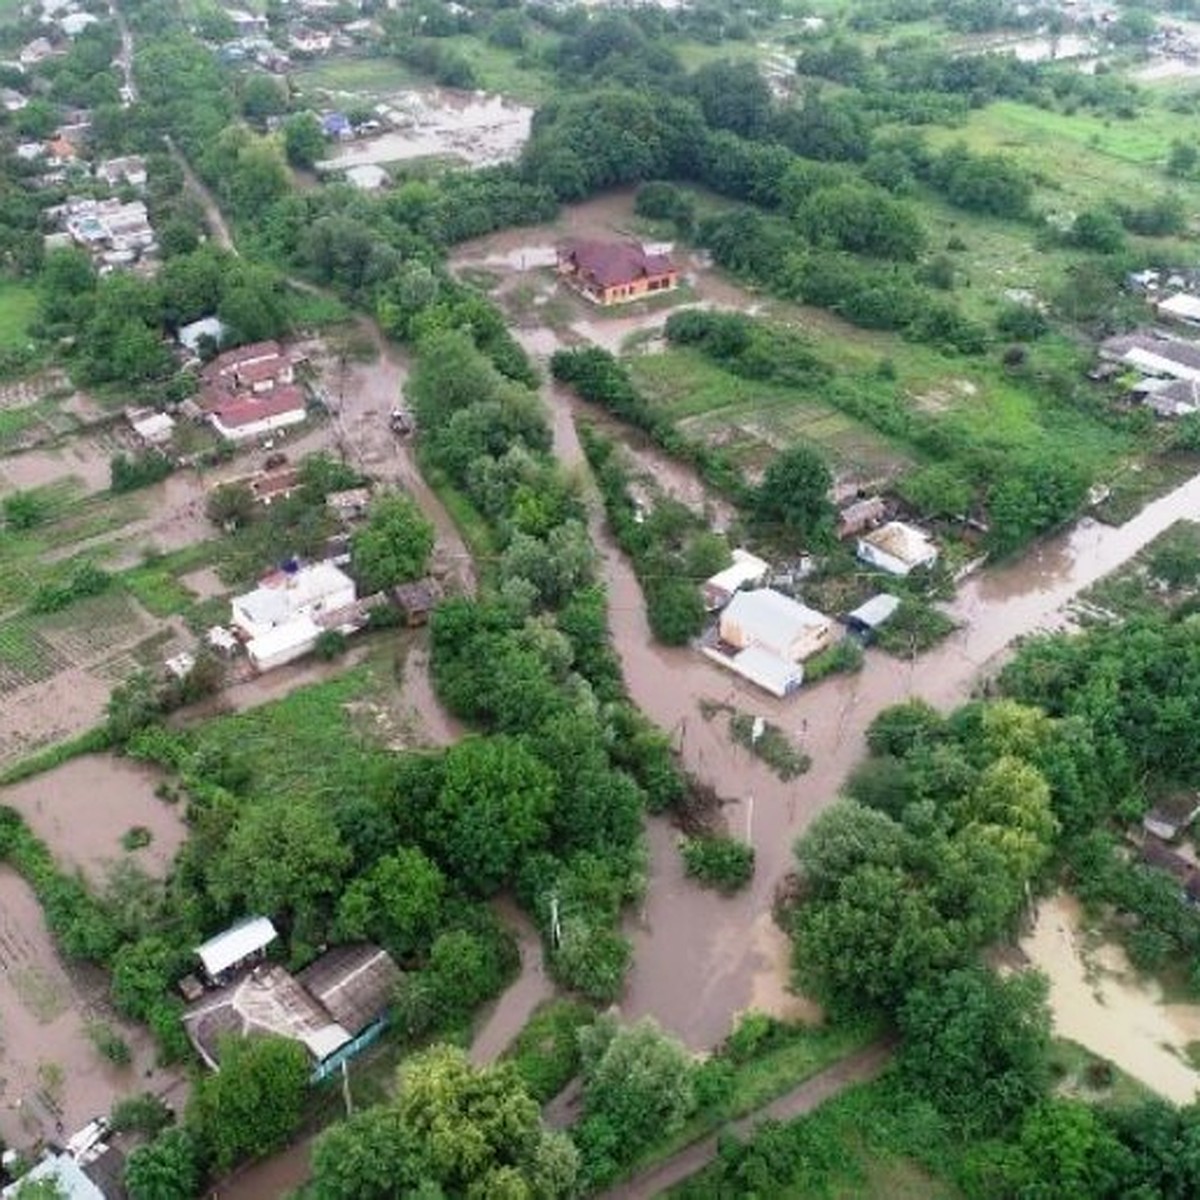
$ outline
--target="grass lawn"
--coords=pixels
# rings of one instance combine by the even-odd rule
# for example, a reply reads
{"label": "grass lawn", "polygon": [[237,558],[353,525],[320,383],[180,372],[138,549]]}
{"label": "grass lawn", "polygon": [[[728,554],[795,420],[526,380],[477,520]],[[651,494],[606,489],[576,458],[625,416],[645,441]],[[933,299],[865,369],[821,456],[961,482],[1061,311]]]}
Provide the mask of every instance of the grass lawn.
{"label": "grass lawn", "polygon": [[[29,284],[12,280],[2,280],[0,284],[0,347],[11,347],[24,345],[27,340],[28,329],[38,307],[38,297],[35,288]],[[1,6],[5,0],[0,0]]]}
{"label": "grass lawn", "polygon": [[545,38],[532,40],[528,51],[516,52],[492,45],[481,38],[469,35],[460,35],[438,40],[458,50],[473,66],[481,88],[486,91],[499,94],[536,106],[553,96],[556,89],[554,77],[550,71],[521,65],[522,57],[529,55],[528,62],[550,45],[553,39]]}
{"label": "grass lawn", "polygon": [[1168,179],[1163,168],[1171,143],[1187,127],[1187,119],[1161,105],[1150,105],[1130,121],[1081,113],[1071,115],[1050,111],[1014,101],[999,101],[972,112],[964,126],[956,129],[929,128],[928,143],[936,148],[962,140],[975,151],[1008,153],[1034,173],[1040,185],[1036,203],[1046,209],[1077,209],[1096,205],[1109,198],[1127,203],[1145,203],[1157,197],[1166,187],[1179,193],[1193,211],[1200,203],[1200,183]]}
{"label": "grass lawn", "polygon": [[390,93],[413,87],[423,82],[414,72],[396,59],[381,57],[348,57],[329,59],[292,73],[291,80],[301,92],[306,93],[319,89],[376,96]]}

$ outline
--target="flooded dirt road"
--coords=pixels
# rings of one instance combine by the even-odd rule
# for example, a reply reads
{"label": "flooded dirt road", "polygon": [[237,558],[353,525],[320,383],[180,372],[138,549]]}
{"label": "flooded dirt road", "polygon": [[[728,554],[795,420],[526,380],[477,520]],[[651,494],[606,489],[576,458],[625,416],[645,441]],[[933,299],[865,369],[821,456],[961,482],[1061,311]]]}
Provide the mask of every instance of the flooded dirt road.
{"label": "flooded dirt road", "polygon": [[1057,1032],[1109,1060],[1159,1094],[1180,1105],[1192,1103],[1200,1086],[1200,1074],[1189,1059],[1188,1045],[1200,1041],[1200,1005],[1166,1004],[1156,982],[1137,976],[1120,947],[1107,943],[1089,948],[1078,902],[1061,893],[1040,903],[1034,928],[1020,943],[1031,964],[1045,973],[1050,982],[1050,1002]]}
{"label": "flooded dirt road", "polygon": [[[687,769],[730,801],[724,811],[731,831],[755,844],[758,865],[752,885],[734,898],[699,889],[683,876],[673,828],[661,818],[650,821],[651,871],[647,900],[629,924],[636,959],[622,1007],[630,1019],[651,1013],[695,1048],[707,1048],[726,1036],[736,1013],[771,996],[788,1001],[779,979],[786,949],[762,915],[769,912],[777,885],[791,867],[793,841],[836,797],[842,781],[862,755],[864,730],[882,708],[917,695],[945,708],[966,699],[980,675],[995,667],[1015,638],[1064,625],[1063,606],[1074,596],[1125,561],[1177,519],[1200,514],[1200,475],[1148,506],[1128,524],[1116,528],[1085,521],[1041,545],[1018,563],[983,571],[965,582],[949,611],[964,627],[939,647],[910,663],[871,650],[859,675],[829,678],[785,701],[773,699],[690,650],[661,647],[652,640],[634,571],[606,532],[595,503],[591,527],[603,557],[609,593],[610,626],[632,700],[674,739]],[[778,724],[813,757],[812,770],[792,783],[783,783],[759,761],[729,739],[723,722],[704,722],[698,707],[703,699],[721,700]],[[574,468],[583,461],[570,408],[552,397],[556,453]]]}

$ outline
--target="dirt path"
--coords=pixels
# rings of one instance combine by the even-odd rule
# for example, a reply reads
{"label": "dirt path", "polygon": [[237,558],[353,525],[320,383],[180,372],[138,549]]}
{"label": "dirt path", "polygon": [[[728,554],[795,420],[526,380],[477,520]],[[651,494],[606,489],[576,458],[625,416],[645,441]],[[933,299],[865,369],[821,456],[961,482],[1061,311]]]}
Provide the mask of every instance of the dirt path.
{"label": "dirt path", "polygon": [[768,1120],[788,1121],[808,1113],[849,1087],[875,1079],[889,1062],[892,1052],[891,1043],[879,1042],[838,1062],[748,1116],[731,1123],[718,1132],[690,1145],[676,1155],[600,1196],[600,1200],[650,1200],[701,1171],[716,1155],[720,1138],[732,1135],[743,1139],[752,1134],[757,1126]]}
{"label": "dirt path", "polygon": [[164,140],[171,155],[182,171],[186,188],[194,194],[200,202],[213,239],[220,248],[235,255],[239,254],[230,230],[220,209],[210,190],[198,177],[184,154],[179,149],[170,135],[164,135]]}

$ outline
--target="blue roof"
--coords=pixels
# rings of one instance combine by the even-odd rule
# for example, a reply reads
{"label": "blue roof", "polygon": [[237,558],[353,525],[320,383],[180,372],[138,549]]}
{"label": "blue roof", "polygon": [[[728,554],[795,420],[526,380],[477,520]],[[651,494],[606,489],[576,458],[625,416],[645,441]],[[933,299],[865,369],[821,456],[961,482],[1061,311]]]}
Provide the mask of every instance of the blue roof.
{"label": "blue roof", "polygon": [[326,134],[337,134],[350,130],[350,123],[348,118],[345,114],[338,112],[330,112],[321,118],[322,128]]}

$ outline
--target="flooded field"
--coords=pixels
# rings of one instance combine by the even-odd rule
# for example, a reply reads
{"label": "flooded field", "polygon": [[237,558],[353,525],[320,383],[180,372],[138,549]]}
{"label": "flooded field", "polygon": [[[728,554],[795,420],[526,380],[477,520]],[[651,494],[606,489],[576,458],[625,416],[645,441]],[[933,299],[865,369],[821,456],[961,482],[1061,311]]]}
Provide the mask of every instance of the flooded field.
{"label": "flooded field", "polygon": [[110,480],[110,462],[115,446],[101,436],[92,435],[73,439],[65,445],[48,449],[33,449],[0,458],[0,492],[45,486],[68,480],[76,481],[88,492],[98,492],[108,488]]}
{"label": "flooded field", "polygon": [[1119,947],[1109,944],[1090,946],[1077,901],[1061,894],[1040,903],[1033,931],[1020,942],[1031,964],[1047,975],[1056,1033],[1077,1042],[1176,1104],[1191,1104],[1200,1086],[1200,1074],[1188,1058],[1188,1044],[1200,1041],[1200,1005],[1166,1004],[1157,984],[1138,978]]}
{"label": "flooded field", "polygon": [[[16,810],[64,868],[82,870],[92,884],[102,883],[107,865],[127,857],[147,872],[160,878],[166,874],[188,834],[180,806],[170,804],[154,795],[161,776],[150,766],[113,755],[87,755],[7,788],[0,788],[0,803]],[[121,839],[132,827],[142,827],[150,832],[151,842],[138,850],[125,851]]]}
{"label": "flooded field", "polygon": [[385,164],[434,157],[454,157],[471,166],[493,165],[515,159],[529,137],[534,110],[501,96],[439,88],[406,92],[390,97],[388,102],[400,127],[375,137],[343,143],[330,157],[316,164],[319,172],[335,171],[366,164]]}
{"label": "flooded field", "polygon": [[[150,1090],[180,1108],[187,1096],[183,1075],[155,1067],[155,1050],[146,1031],[120,1023],[108,1009],[106,980],[98,973],[67,971],[56,955],[38,903],[27,884],[7,867],[0,867],[0,1135],[6,1144],[27,1149],[37,1141],[75,1132],[95,1116],[108,1114],[116,1100],[131,1091]],[[115,1067],[98,1053],[88,1033],[103,1024],[117,1033],[128,1044],[134,1059],[128,1067]]]}

